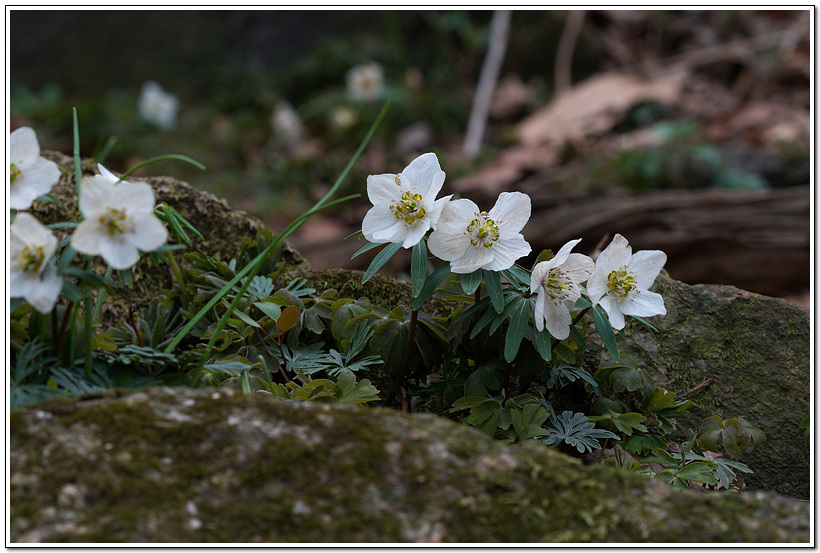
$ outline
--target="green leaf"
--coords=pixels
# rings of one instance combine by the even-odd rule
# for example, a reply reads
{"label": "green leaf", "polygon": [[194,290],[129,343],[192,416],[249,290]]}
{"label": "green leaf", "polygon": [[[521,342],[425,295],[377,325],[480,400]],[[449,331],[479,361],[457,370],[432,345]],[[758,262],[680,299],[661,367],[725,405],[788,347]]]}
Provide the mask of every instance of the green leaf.
{"label": "green leaf", "polygon": [[353,254],[352,259],[358,256],[363,253],[384,245],[386,243],[368,243]]}
{"label": "green leaf", "polygon": [[494,271],[482,270],[484,275],[484,280],[486,284],[489,295],[493,304],[494,309],[499,313],[503,311],[505,305],[500,272]]}
{"label": "green leaf", "polygon": [[130,169],[120,177],[120,180],[124,180],[129,176],[141,168],[157,162],[168,160],[177,160],[186,162],[202,170],[207,169],[204,165],[193,159],[187,156],[176,154],[166,154],[147,160],[136,165]]}
{"label": "green leaf", "polygon": [[594,322],[596,329],[601,337],[607,350],[614,361],[619,361],[620,357],[614,333],[605,310],[598,304],[593,310]]}
{"label": "green leaf", "polygon": [[505,339],[504,357],[507,362],[511,362],[515,359],[529,322],[529,303],[522,300],[518,308],[511,314],[511,321]]}
{"label": "green leaf", "polygon": [[261,310],[264,314],[275,321],[278,320],[281,314],[281,306],[277,304],[272,302],[263,301],[259,301],[252,304]]}
{"label": "green leaf", "polygon": [[444,280],[450,273],[450,262],[446,262],[433,272],[426,280],[418,296],[413,302],[412,307],[413,310],[418,310],[428,298]]}
{"label": "green leaf", "polygon": [[233,315],[240,319],[240,320],[253,327],[259,328],[261,326],[249,316],[242,312],[238,310],[234,310]]}
{"label": "green leaf", "polygon": [[645,435],[638,435],[636,434],[629,437],[624,444],[624,449],[635,455],[644,455],[656,448],[665,448],[666,446],[665,442],[656,436],[647,434]]}
{"label": "green leaf", "polygon": [[465,294],[469,295],[473,295],[480,285],[482,278],[482,273],[480,269],[470,273],[461,275],[461,286]]}
{"label": "green leaf", "polygon": [[479,367],[467,378],[464,388],[464,396],[477,396],[486,397],[490,391],[494,392],[500,390],[503,384],[503,380],[505,364],[499,359],[494,359]]}
{"label": "green leaf", "polygon": [[424,283],[427,272],[427,249],[425,240],[421,239],[412,249],[411,264],[411,278],[412,294],[414,298],[418,297]]}
{"label": "green leaf", "polygon": [[549,334],[546,330],[539,331],[535,329],[533,342],[536,349],[544,361],[549,362],[552,356],[552,349],[551,338]]}
{"label": "green leaf", "polygon": [[699,461],[693,461],[695,462],[688,463],[674,474],[676,477],[684,479],[709,485],[714,485],[718,482],[715,477],[710,463]]}
{"label": "green leaf", "polygon": [[402,243],[389,243],[383,250],[378,253],[372,261],[369,267],[363,276],[362,283],[366,282],[396,253],[402,248]]}

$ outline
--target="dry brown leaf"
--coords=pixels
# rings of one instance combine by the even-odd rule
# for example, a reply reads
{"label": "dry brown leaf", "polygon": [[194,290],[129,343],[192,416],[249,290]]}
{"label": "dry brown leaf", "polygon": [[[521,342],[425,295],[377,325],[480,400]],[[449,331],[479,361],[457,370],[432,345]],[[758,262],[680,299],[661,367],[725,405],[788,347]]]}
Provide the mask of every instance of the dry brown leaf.
{"label": "dry brown leaf", "polygon": [[677,101],[686,77],[686,71],[670,74],[647,81],[632,76],[613,73],[608,73],[594,76],[580,83],[558,97],[549,104],[527,118],[519,125],[518,136],[524,145],[533,145],[555,142],[573,141],[609,130],[631,106],[642,100],[652,100],[664,103],[673,103]]}

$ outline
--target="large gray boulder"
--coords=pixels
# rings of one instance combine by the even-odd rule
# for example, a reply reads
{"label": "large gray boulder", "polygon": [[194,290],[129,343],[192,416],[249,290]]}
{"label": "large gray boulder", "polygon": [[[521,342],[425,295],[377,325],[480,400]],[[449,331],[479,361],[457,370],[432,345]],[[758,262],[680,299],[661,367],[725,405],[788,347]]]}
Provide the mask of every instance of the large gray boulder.
{"label": "large gray boulder", "polygon": [[[773,490],[786,496],[809,499],[810,467],[809,447],[799,423],[810,413],[810,330],[809,310],[781,299],[759,295],[724,285],[689,285],[672,279],[663,271],[652,289],[664,295],[667,314],[649,319],[658,330],[656,336],[636,321],[626,327],[626,339],[619,343],[620,351],[634,357],[639,367],[647,370],[659,386],[679,394],[690,391],[707,382],[712,381],[687,397],[693,404],[686,416],[678,418],[680,428],[697,428],[703,419],[716,414],[726,419],[740,416],[766,433],[766,442],[740,458],[755,471],[744,478],[749,489]],[[609,359],[600,345],[594,359]],[[591,342],[598,336],[592,332]]]}
{"label": "large gray boulder", "polygon": [[432,415],[407,415],[391,410],[283,400],[220,389],[154,388],[123,396],[57,401],[11,413],[10,498],[10,542],[258,542],[275,543],[450,542],[473,543],[636,542],[809,543],[809,504],[762,492],[701,494],[677,491],[645,476],[599,465],[583,466],[576,460],[541,446],[503,446],[475,430]]}

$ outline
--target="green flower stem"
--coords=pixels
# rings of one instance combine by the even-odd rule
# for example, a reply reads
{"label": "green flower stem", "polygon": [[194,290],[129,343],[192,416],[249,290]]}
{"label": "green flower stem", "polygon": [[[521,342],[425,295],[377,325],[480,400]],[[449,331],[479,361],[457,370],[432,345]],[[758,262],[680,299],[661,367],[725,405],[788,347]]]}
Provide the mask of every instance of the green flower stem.
{"label": "green flower stem", "polygon": [[172,251],[165,251],[166,258],[172,271],[172,272],[180,287],[181,294],[186,297],[186,290],[185,292],[186,285],[183,273],[174,256]]}
{"label": "green flower stem", "polygon": [[85,329],[84,336],[84,360],[85,374],[86,378],[92,377],[92,358],[93,336],[93,316],[92,297],[90,288],[86,287],[84,291],[84,305],[85,303],[84,314]]}
{"label": "green flower stem", "polygon": [[79,132],[77,111],[75,106],[73,109],[73,154],[75,173],[75,181],[77,200],[79,205],[81,190],[82,172],[80,154]]}
{"label": "green flower stem", "polygon": [[[285,239],[315,214],[326,208],[357,196],[350,196],[331,202],[330,198],[338,189],[372,137],[384,116],[390,103],[389,100],[384,107],[356,152],[337,180],[325,196],[321,199],[307,212],[292,222],[272,243],[247,265],[202,307],[177,334],[165,349],[163,353],[171,353],[203,316],[242,278],[250,273],[247,282],[249,283],[261,266],[261,262],[273,251],[279,248],[284,243]],[[224,321],[228,318],[232,312],[234,303],[229,308],[223,316]],[[203,355],[209,357],[212,347],[209,347]]]}
{"label": "green flower stem", "polygon": [[[97,300],[93,316],[93,321],[95,324],[98,323],[101,312],[102,306],[106,296],[106,290],[103,286],[99,291]],[[107,266],[105,273],[105,278],[106,280],[110,279],[113,270],[111,266]]]}
{"label": "green flower stem", "polygon": [[413,343],[418,314],[418,310],[412,310],[407,340],[401,366],[397,374],[388,391],[383,403],[383,406],[388,407],[392,404],[395,390],[400,384],[404,377],[409,359],[410,352]]}

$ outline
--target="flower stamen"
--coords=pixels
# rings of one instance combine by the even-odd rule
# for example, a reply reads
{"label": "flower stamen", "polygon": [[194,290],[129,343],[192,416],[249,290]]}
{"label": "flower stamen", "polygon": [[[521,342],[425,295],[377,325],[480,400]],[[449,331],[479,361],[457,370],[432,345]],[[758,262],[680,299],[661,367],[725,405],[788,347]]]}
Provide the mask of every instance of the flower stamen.
{"label": "flower stamen", "polygon": [[27,246],[16,256],[18,262],[18,266],[23,272],[30,273],[38,273],[40,268],[42,265],[45,258],[44,247],[38,246],[35,250]]}
{"label": "flower stamen", "polygon": [[99,224],[107,230],[109,236],[113,236],[123,234],[128,230],[126,224],[127,216],[125,210],[120,210],[115,208],[111,208],[108,214],[99,215]]}
{"label": "flower stamen", "polygon": [[623,300],[634,290],[638,287],[634,275],[627,272],[626,266],[622,266],[620,269],[611,271],[607,278],[607,287]]}
{"label": "flower stamen", "polygon": [[[426,210],[420,206],[423,199],[421,195],[417,193],[406,192],[402,192],[401,201],[394,205],[389,206],[393,212],[396,219],[404,220],[408,224],[412,224],[417,220],[424,219],[427,215]],[[399,178],[397,174],[396,179],[398,185],[399,183]]]}
{"label": "flower stamen", "polygon": [[14,163],[10,163],[10,181],[13,182],[22,174],[22,172]]}
{"label": "flower stamen", "polygon": [[481,212],[478,216],[469,223],[466,229],[467,234],[471,235],[471,244],[476,247],[480,245],[488,248],[492,246],[494,242],[498,241],[500,237],[500,232],[497,223],[492,219],[490,219],[487,212]]}

